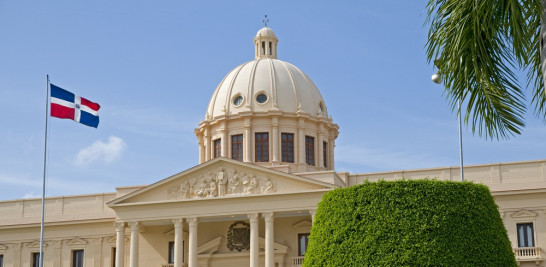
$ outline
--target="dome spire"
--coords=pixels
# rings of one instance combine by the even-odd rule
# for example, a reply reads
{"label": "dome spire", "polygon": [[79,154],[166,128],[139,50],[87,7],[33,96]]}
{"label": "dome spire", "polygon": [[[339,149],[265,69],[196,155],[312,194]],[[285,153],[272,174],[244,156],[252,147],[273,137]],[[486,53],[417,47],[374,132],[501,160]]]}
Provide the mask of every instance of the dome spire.
{"label": "dome spire", "polygon": [[267,19],[267,15],[266,13],[264,20],[263,19],[264,27],[267,28],[267,24],[269,21],[268,17]]}
{"label": "dome spire", "polygon": [[268,28],[267,25],[269,20],[266,14],[264,20],[263,18],[264,27],[258,31],[254,39],[255,47],[255,59],[265,59],[263,58],[277,59],[277,46],[278,40],[275,34],[272,29]]}

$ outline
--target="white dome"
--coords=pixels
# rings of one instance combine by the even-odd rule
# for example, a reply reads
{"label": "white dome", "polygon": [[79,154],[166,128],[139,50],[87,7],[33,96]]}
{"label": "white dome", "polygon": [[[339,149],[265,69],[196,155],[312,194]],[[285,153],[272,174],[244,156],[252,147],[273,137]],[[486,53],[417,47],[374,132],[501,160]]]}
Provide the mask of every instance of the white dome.
{"label": "white dome", "polygon": [[258,31],[256,35],[256,37],[266,36],[271,37],[276,37],[276,36],[274,32],[271,28],[265,27],[264,27]]}
{"label": "white dome", "polygon": [[206,118],[211,119],[225,115],[231,115],[249,111],[256,112],[281,111],[285,113],[306,113],[314,117],[328,117],[324,101],[319,91],[311,79],[297,67],[289,63],[276,59],[266,58],[258,59],[242,64],[228,73],[216,89],[209,103],[207,111]]}

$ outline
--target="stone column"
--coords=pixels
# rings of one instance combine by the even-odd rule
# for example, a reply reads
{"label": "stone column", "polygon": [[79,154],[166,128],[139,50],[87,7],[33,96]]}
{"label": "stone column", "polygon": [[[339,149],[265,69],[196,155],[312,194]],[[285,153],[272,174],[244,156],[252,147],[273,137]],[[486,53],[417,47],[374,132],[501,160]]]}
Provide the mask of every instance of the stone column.
{"label": "stone column", "polygon": [[227,158],[228,158],[228,138],[227,127],[227,123],[225,120],[223,123],[223,127],[221,133],[222,133],[221,146],[221,156]]}
{"label": "stone column", "polygon": [[265,221],[265,267],[275,267],[274,256],[274,214],[273,212],[269,212],[262,215]]}
{"label": "stone column", "polygon": [[258,213],[253,213],[255,214],[249,214],[247,215],[249,219],[250,223],[250,267],[259,267],[259,238],[258,234],[259,232]]}
{"label": "stone column", "polygon": [[329,148],[329,162],[328,169],[330,170],[334,170],[334,151],[335,143],[334,145],[335,139],[331,136],[333,136],[333,132],[332,134],[331,132],[328,144]]}
{"label": "stone column", "polygon": [[324,159],[323,138],[322,134],[324,128],[323,123],[319,123],[319,129],[318,129],[316,134],[317,144],[317,150],[316,148],[317,153],[316,162],[318,167],[320,168],[324,168],[325,164],[324,163]]}
{"label": "stone column", "polygon": [[244,129],[243,140],[244,144],[243,149],[243,161],[246,162],[252,162],[252,156],[251,158],[252,152],[252,146],[251,125],[251,119],[249,118],[245,118],[244,125]]}
{"label": "stone column", "polygon": [[[298,159],[297,163],[303,166],[306,162],[305,148],[305,132],[304,134],[305,126],[305,122],[303,118],[300,118],[298,124],[298,142],[297,146],[298,150]],[[299,170],[303,172],[303,169]]]}
{"label": "stone column", "polygon": [[116,250],[115,261],[115,265],[119,267],[123,267],[124,265],[124,257],[125,251],[124,253],[125,237],[125,226],[126,228],[125,222],[115,222],[114,224],[116,228]]}
{"label": "stone column", "polygon": [[139,222],[130,222],[129,224],[131,233],[130,250],[130,267],[138,267],[139,247]]}
{"label": "stone column", "polygon": [[203,163],[205,160],[205,152],[203,136],[201,135],[198,136],[199,152],[199,163]]}
{"label": "stone column", "polygon": [[197,241],[198,219],[194,217],[195,218],[188,218],[189,230],[189,267],[198,267],[197,262]]}
{"label": "stone column", "polygon": [[211,152],[212,148],[211,143],[211,134],[209,129],[205,127],[205,131],[204,135],[205,139],[204,143],[205,141],[204,147],[205,145],[205,161],[207,161],[211,159]]}
{"label": "stone column", "polygon": [[173,219],[172,221],[174,225],[175,232],[174,245],[174,267],[182,267],[183,265],[183,242],[184,238],[183,225],[184,219],[180,218],[178,219]]}
{"label": "stone column", "polygon": [[272,162],[277,164],[280,160],[279,159],[279,152],[280,148],[279,143],[279,136],[278,121],[278,117],[273,117],[272,120]]}

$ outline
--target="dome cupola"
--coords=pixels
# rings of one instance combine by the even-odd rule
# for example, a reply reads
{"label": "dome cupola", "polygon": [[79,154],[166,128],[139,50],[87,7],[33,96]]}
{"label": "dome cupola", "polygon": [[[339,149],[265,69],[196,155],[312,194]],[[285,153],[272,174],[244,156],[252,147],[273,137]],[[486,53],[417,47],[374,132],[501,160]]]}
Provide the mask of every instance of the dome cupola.
{"label": "dome cupola", "polygon": [[275,34],[273,30],[267,27],[264,27],[258,31],[254,39],[255,49],[255,59],[261,59],[268,58],[277,59],[277,49],[278,39]]}
{"label": "dome cupola", "polygon": [[249,162],[290,172],[301,172],[333,169],[333,144],[338,134],[338,127],[328,115],[325,103],[317,87],[305,73],[292,64],[277,59],[277,50],[278,38],[272,29],[266,26],[259,30],[254,38],[255,55],[254,60],[241,64],[229,72],[216,88],[209,102],[204,121],[201,122],[195,132],[199,140],[200,150],[200,163],[221,156]]}

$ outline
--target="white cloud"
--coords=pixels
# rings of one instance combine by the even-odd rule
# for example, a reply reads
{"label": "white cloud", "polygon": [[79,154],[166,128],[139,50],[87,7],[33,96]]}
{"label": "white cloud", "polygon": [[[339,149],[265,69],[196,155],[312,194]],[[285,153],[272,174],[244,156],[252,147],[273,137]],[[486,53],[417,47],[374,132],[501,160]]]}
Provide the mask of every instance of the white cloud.
{"label": "white cloud", "polygon": [[91,145],[79,151],[74,161],[75,165],[80,166],[85,166],[97,161],[101,161],[106,163],[110,163],[121,157],[120,156],[125,149],[127,145],[121,138],[114,136],[110,136],[106,143],[101,140],[97,141]]}
{"label": "white cloud", "polygon": [[36,194],[32,192],[28,192],[24,194],[22,198],[24,199],[37,198],[41,198],[41,194]]}

